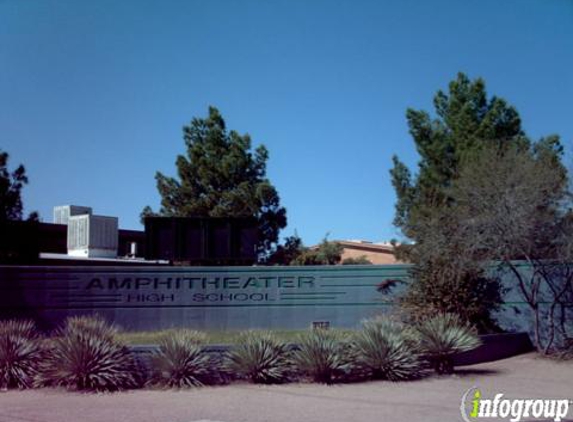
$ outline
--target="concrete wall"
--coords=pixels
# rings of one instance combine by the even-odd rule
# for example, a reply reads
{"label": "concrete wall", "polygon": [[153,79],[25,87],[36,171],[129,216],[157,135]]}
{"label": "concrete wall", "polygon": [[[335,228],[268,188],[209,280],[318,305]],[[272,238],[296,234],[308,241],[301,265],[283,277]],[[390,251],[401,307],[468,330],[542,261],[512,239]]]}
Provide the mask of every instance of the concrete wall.
{"label": "concrete wall", "polygon": [[[129,330],[149,330],[181,326],[213,330],[260,328],[293,329],[306,328],[314,322],[328,322],[335,327],[357,327],[361,320],[392,311],[394,299],[399,290],[385,296],[376,290],[378,284],[389,279],[408,279],[408,265],[370,266],[261,267],[0,267],[0,319],[18,317],[34,318],[42,329],[52,329],[70,315],[98,313]],[[502,327],[515,331],[529,331],[531,318],[516,289],[509,288],[507,303],[497,317]]]}
{"label": "concrete wall", "polygon": [[0,267],[0,317],[26,316],[35,318],[45,328],[56,326],[68,315],[98,312],[128,329],[152,329],[185,326],[203,329],[288,328],[305,328],[315,321],[328,321],[334,327],[354,327],[363,319],[390,310],[391,300],[376,291],[377,284],[389,278],[407,278],[407,266],[395,266],[279,267],[148,267]]}

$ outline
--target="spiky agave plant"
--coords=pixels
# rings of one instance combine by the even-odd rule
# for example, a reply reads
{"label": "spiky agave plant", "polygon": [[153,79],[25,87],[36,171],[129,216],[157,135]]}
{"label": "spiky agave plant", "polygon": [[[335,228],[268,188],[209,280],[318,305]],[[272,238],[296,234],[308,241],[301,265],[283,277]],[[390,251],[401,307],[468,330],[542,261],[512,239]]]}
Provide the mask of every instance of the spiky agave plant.
{"label": "spiky agave plant", "polygon": [[17,388],[30,388],[35,384],[40,372],[40,363],[45,355],[44,349],[35,329],[35,324],[31,321],[19,320],[0,321],[0,389]]}
{"label": "spiky agave plant", "polygon": [[98,337],[107,339],[111,341],[116,339],[119,332],[118,327],[108,322],[102,317],[96,314],[95,315],[83,316],[77,316],[69,317],[66,321],[65,330],[67,334],[90,334]]}
{"label": "spiky agave plant", "polygon": [[117,329],[106,324],[104,320],[97,317],[69,318],[63,328],[58,331],[52,340],[48,358],[44,368],[44,384],[62,386],[73,389],[92,391],[111,391],[134,388],[140,385],[140,372],[134,357],[127,347],[116,336]]}
{"label": "spiky agave plant", "polygon": [[234,348],[226,355],[224,368],[229,372],[240,377],[245,378],[254,383],[261,383],[265,384],[274,383],[280,383],[288,381],[292,374],[293,370],[291,355],[287,344],[277,339],[272,333],[264,331],[247,331],[240,334]]}
{"label": "spiky agave plant", "polygon": [[206,338],[204,334],[196,331],[184,329],[171,330],[163,336],[159,343],[159,351],[152,357],[153,375],[151,383],[156,385],[181,388],[185,387],[200,386],[208,382],[213,378],[214,372],[210,356],[203,350]]}
{"label": "spiky agave plant", "polygon": [[331,384],[348,376],[351,369],[351,364],[349,344],[347,337],[339,332],[333,330],[318,328],[308,330],[298,337],[299,348],[294,355],[294,360],[298,367],[302,372],[309,375],[317,382]]}
{"label": "spiky agave plant", "polygon": [[421,351],[427,356],[437,373],[441,374],[448,373],[453,373],[454,368],[453,361],[454,354],[465,351],[471,350],[479,346],[481,343],[476,330],[467,323],[462,321],[456,314],[440,314],[421,322],[417,325],[417,329],[419,336]]}
{"label": "spiky agave plant", "polygon": [[30,320],[11,319],[11,320],[0,321],[0,335],[5,334],[14,334],[25,338],[34,339],[38,338],[38,331],[36,326],[34,322]]}
{"label": "spiky agave plant", "polygon": [[357,368],[369,378],[380,379],[385,379],[393,381],[406,380],[419,377],[423,368],[417,344],[411,331],[397,322],[387,319],[377,318],[363,322],[363,329],[354,335],[352,343],[352,355]]}

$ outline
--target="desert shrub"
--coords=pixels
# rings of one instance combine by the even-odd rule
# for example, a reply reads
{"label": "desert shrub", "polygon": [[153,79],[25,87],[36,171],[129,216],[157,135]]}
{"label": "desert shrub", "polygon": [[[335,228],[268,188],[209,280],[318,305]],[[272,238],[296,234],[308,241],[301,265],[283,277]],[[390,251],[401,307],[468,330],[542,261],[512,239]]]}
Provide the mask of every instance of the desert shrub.
{"label": "desert shrub", "polygon": [[116,339],[119,333],[119,328],[105,320],[105,319],[98,315],[94,315],[90,316],[78,316],[70,317],[66,320],[65,331],[68,334],[90,334],[98,337],[107,339],[111,341]]}
{"label": "desert shrub", "polygon": [[12,319],[10,320],[0,321],[0,335],[9,334],[14,334],[25,338],[32,339],[38,338],[38,331],[34,322],[30,320],[24,320]]}
{"label": "desert shrub", "polygon": [[31,321],[19,320],[0,321],[0,389],[17,388],[30,388],[35,384],[40,372],[40,363],[45,354],[44,349],[35,329],[35,324]]}
{"label": "desert shrub", "polygon": [[242,378],[245,378],[254,383],[263,383],[265,384],[286,382],[292,374],[292,368],[291,353],[289,353],[287,344],[279,340],[271,332],[257,331],[248,331],[240,334],[236,346],[226,355],[225,366],[226,370]]}
{"label": "desert shrub", "polygon": [[182,329],[168,331],[159,342],[159,352],[152,357],[153,376],[151,382],[156,385],[181,388],[185,387],[200,386],[211,381],[213,378],[215,370],[210,357],[203,349],[206,338],[204,334],[197,331]]}
{"label": "desert shrub", "polygon": [[364,255],[360,255],[362,256],[354,257],[349,257],[342,260],[341,264],[344,265],[372,265],[372,262]]}
{"label": "desert shrub", "polygon": [[302,373],[310,375],[317,382],[330,384],[348,377],[351,371],[350,346],[348,339],[342,334],[337,331],[319,328],[309,330],[298,337],[299,350],[294,355],[295,362]]}
{"label": "desert shrub", "polygon": [[421,350],[430,361],[437,373],[452,373],[454,368],[453,365],[453,355],[460,352],[471,350],[479,346],[481,342],[475,329],[468,324],[464,322],[455,314],[441,314],[428,319],[418,324],[417,329],[419,336]]}
{"label": "desert shrub", "polygon": [[290,263],[290,265],[300,265],[304,266],[313,265],[334,265],[340,263],[343,247],[338,242],[328,241],[327,236],[325,236],[321,243],[315,248],[308,248],[302,247],[299,249],[299,253]]}
{"label": "desert shrub", "polygon": [[424,321],[434,316],[447,313],[459,315],[461,319],[477,327],[481,333],[491,333],[500,331],[492,315],[499,307],[502,301],[502,294],[504,290],[497,278],[488,276],[480,263],[473,262],[468,258],[460,257],[454,254],[432,249],[433,244],[425,245],[418,244],[412,254],[415,266],[412,271],[412,279],[403,295],[399,299],[400,308],[409,315],[411,321],[415,322]]}
{"label": "desert shrub", "polygon": [[395,381],[412,379],[420,376],[423,368],[417,343],[412,332],[401,324],[388,319],[377,318],[365,321],[362,330],[355,334],[352,344],[352,356],[357,367],[367,378],[384,379]]}
{"label": "desert shrub", "polygon": [[109,325],[102,318],[97,317],[76,317],[68,318],[63,328],[57,331],[51,342],[49,353],[44,369],[44,384],[62,386],[78,390],[99,391],[111,391],[138,387],[141,381],[140,372],[134,357],[128,349],[116,336],[117,329]]}

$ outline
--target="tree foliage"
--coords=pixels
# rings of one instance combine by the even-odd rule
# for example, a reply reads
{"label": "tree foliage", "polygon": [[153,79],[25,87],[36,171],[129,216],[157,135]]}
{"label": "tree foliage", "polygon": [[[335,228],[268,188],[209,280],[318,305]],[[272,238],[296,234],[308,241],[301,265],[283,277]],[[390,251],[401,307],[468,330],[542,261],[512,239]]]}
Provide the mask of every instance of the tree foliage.
{"label": "tree foliage", "polygon": [[[186,148],[186,155],[178,155],[176,163],[178,177],[169,177],[159,172],[156,173],[157,187],[161,197],[161,207],[156,215],[167,216],[228,217],[256,217],[259,223],[260,239],[259,252],[268,252],[278,239],[279,230],[286,226],[286,209],[281,206],[278,192],[266,176],[266,163],[269,156],[266,147],[262,145],[252,150],[249,134],[242,135],[232,130],[227,130],[224,119],[216,108],[210,106],[208,118],[193,118],[190,124],[183,128],[183,136]],[[155,214],[149,206],[142,211],[142,217]]]}
{"label": "tree foliage", "polygon": [[[573,313],[570,306],[573,301],[573,225],[571,196],[568,189],[567,172],[562,162],[563,149],[557,137],[552,136],[541,140],[528,149],[513,148],[507,151],[487,150],[466,165],[462,170],[452,189],[452,196],[455,200],[458,217],[462,223],[460,230],[466,237],[472,239],[472,254],[482,260],[500,262],[500,267],[514,279],[518,290],[531,311],[533,318],[533,339],[538,349],[546,353],[565,344],[573,335]],[[524,262],[528,263],[527,268],[520,266]]]}
{"label": "tree foliage", "polygon": [[372,263],[365,254],[357,257],[349,257],[342,260],[341,264],[344,265],[372,265]]}
{"label": "tree foliage", "polygon": [[[278,246],[264,263],[270,265],[296,265],[300,266],[313,265],[335,265],[340,263],[343,247],[337,242],[329,241],[326,235],[319,245],[312,247],[306,247],[299,236],[296,234],[285,239],[283,244]],[[358,263],[366,263],[362,261]]]}
{"label": "tree foliage", "polygon": [[266,261],[265,264],[270,265],[289,265],[297,259],[306,249],[303,244],[302,240],[296,233],[292,236],[286,237],[283,244],[279,244]]}
{"label": "tree foliage", "polygon": [[433,119],[427,111],[408,109],[406,115],[409,129],[420,157],[418,173],[414,176],[407,166],[394,155],[394,166],[391,172],[392,182],[397,195],[396,212],[394,223],[412,240],[419,240],[418,225],[431,215],[434,209],[449,202],[446,191],[459,174],[460,165],[466,160],[477,154],[484,146],[496,146],[502,149],[512,145],[520,145],[527,146],[529,142],[522,131],[520,118],[515,108],[507,104],[505,100],[494,96],[488,99],[484,81],[480,79],[472,81],[463,73],[459,73],[456,79],[450,82],[448,94],[439,89],[434,98],[435,115]]}
{"label": "tree foliage", "polygon": [[[492,313],[499,309],[502,299],[502,288],[498,278],[491,277],[487,272],[485,263],[480,263],[470,255],[461,254],[451,245],[440,249],[444,255],[440,256],[425,249],[415,248],[416,252],[424,257],[416,258],[418,262],[414,267],[412,274],[413,280],[399,302],[402,308],[406,310],[411,319],[418,322],[442,313],[452,313],[458,315],[465,321],[474,325],[482,332],[498,332],[499,328],[492,317]],[[434,245],[438,248],[443,245]]]}
{"label": "tree foliage", "polygon": [[[521,127],[521,120],[516,110],[504,100],[495,96],[488,98],[483,79],[471,80],[461,72],[449,85],[449,92],[438,91],[434,98],[435,118],[427,112],[409,109],[406,114],[410,131],[420,157],[417,174],[413,174],[407,166],[395,156],[391,177],[397,196],[395,223],[413,243],[399,248],[399,256],[415,264],[413,274],[414,281],[403,300],[405,307],[423,318],[439,312],[455,312],[484,331],[494,328],[490,315],[498,306],[501,300],[500,284],[486,270],[485,254],[492,246],[491,239],[487,240],[470,229],[468,222],[475,221],[476,214],[465,213],[467,204],[459,196],[464,188],[457,184],[463,171],[472,173],[465,177],[469,183],[480,183],[479,176],[468,166],[480,160],[489,152],[502,156],[520,150],[527,155],[546,154],[549,161],[560,163],[559,158],[550,151],[560,148],[558,138],[553,136],[534,143],[527,138]],[[491,169],[490,178],[495,176],[497,169]],[[503,192],[495,193],[503,196]]]}
{"label": "tree foliage", "polygon": [[290,265],[335,265],[340,263],[343,250],[343,247],[338,242],[328,241],[326,236],[317,247],[303,249],[301,254],[291,261]]}
{"label": "tree foliage", "polygon": [[[567,327],[572,319],[569,307],[573,296],[573,222],[567,172],[562,163],[563,149],[558,136],[552,135],[533,142],[522,131],[516,110],[498,97],[487,99],[483,80],[471,81],[462,73],[450,85],[448,94],[439,91],[434,100],[437,117],[432,120],[426,112],[409,110],[407,114],[410,130],[421,158],[416,176],[396,158],[392,176],[398,198],[395,222],[414,243],[401,249],[402,256],[414,263],[413,282],[402,300],[403,306],[421,319],[442,312],[455,313],[483,330],[494,328],[491,313],[501,302],[500,283],[492,277],[491,262],[499,262],[504,271],[514,276],[519,291],[532,312],[534,325],[534,341],[540,350],[547,352],[556,345],[564,344],[573,334]],[[527,262],[529,270],[523,272],[518,262]]]}
{"label": "tree foliage", "polygon": [[553,136],[541,140],[527,149],[515,147],[504,151],[493,149],[487,149],[473,159],[468,161],[461,171],[450,192],[455,202],[455,208],[467,237],[472,237],[473,254],[481,254],[485,258],[511,261],[531,256],[549,258],[557,255],[565,240],[560,234],[566,227],[569,206],[567,172],[561,161],[563,149],[557,137]]}
{"label": "tree foliage", "polygon": [[[9,154],[0,150],[0,222],[11,220],[22,220],[23,216],[23,204],[21,196],[21,192],[24,186],[29,183],[24,166],[20,164],[14,171],[10,172],[8,169]],[[38,214],[34,212],[29,215],[29,220],[38,220]]]}

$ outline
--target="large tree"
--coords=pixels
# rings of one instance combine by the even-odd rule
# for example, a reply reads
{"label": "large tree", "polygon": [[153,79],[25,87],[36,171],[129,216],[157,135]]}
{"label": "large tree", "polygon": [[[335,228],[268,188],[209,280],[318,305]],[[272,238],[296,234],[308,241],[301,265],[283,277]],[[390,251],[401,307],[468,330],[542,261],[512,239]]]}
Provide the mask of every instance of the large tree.
{"label": "large tree", "polygon": [[[539,304],[549,296],[552,307],[549,312],[553,333],[559,329],[552,316],[561,309],[569,293],[573,270],[569,265],[572,233],[567,203],[567,173],[562,164],[563,149],[557,136],[553,135],[534,142],[528,139],[522,130],[519,116],[515,109],[497,97],[487,98],[483,80],[470,81],[463,73],[450,83],[448,94],[439,91],[434,98],[435,118],[423,111],[407,110],[409,127],[420,156],[419,168],[415,176],[396,156],[391,174],[397,197],[395,224],[414,242],[400,249],[402,257],[414,263],[413,280],[402,302],[405,307],[419,317],[438,312],[455,312],[484,329],[494,328],[491,312],[498,308],[501,299],[499,281],[492,277],[491,262],[500,262],[516,276],[523,297],[533,311],[535,319],[535,342],[541,345]],[[533,270],[527,275],[519,272],[514,264],[517,260],[527,260]],[[544,345],[553,344],[552,336]]]}
{"label": "large tree", "polygon": [[530,309],[533,322],[533,340],[538,349],[546,353],[563,345],[569,338],[573,338],[573,245],[573,225],[571,196],[568,187],[567,172],[562,163],[563,149],[557,138],[553,136],[534,143],[530,149],[511,149],[507,151],[485,150],[477,157],[464,165],[450,193],[455,202],[456,218],[460,223],[459,235],[471,240],[471,253],[484,261],[500,263],[501,269],[506,270],[506,280],[514,280],[516,290]]}
{"label": "large tree", "polygon": [[[9,154],[0,150],[0,222],[11,220],[22,220],[23,216],[23,204],[21,194],[22,189],[28,182],[24,166],[20,164],[14,171],[10,172],[8,169]],[[35,211],[28,216],[28,220],[38,220],[38,214]]]}
{"label": "large tree", "polygon": [[169,177],[159,172],[156,173],[157,188],[161,196],[161,206],[157,214],[149,206],[144,209],[141,215],[216,217],[256,217],[259,223],[260,237],[259,252],[263,255],[268,252],[277,241],[280,229],[286,226],[286,209],[281,206],[278,192],[266,176],[266,163],[269,156],[266,147],[261,145],[252,151],[251,146],[251,139],[248,134],[242,135],[232,130],[227,130],[224,119],[216,108],[210,106],[207,118],[193,118],[190,124],[183,127],[183,136],[186,148],[186,154],[177,156],[176,163],[178,177]]}
{"label": "large tree", "polygon": [[459,73],[456,79],[449,83],[449,92],[438,91],[433,100],[435,112],[433,117],[427,111],[408,109],[406,115],[409,129],[420,157],[417,174],[413,175],[409,168],[394,155],[394,166],[391,172],[392,181],[397,195],[395,225],[400,228],[405,236],[415,241],[420,240],[417,226],[430,216],[434,209],[448,203],[449,199],[445,191],[457,176],[461,163],[477,153],[485,146],[494,145],[500,148],[518,144],[527,146],[528,142],[521,128],[521,121],[517,111],[504,100],[495,96],[488,98],[483,79],[471,81],[464,73]]}
{"label": "large tree", "polygon": [[476,253],[475,239],[464,234],[465,223],[460,217],[460,212],[452,189],[466,163],[481,155],[484,150],[492,150],[501,153],[514,149],[530,151],[532,144],[521,129],[521,121],[516,109],[499,97],[488,97],[483,79],[471,80],[461,72],[450,84],[447,92],[439,90],[434,98],[434,115],[425,111],[408,109],[406,115],[410,132],[420,157],[417,172],[413,172],[395,156],[391,175],[397,196],[395,224],[412,243],[398,248],[402,258],[414,263],[413,281],[403,302],[407,309],[422,318],[432,313],[443,312],[455,312],[484,330],[495,328],[490,313],[497,308],[501,300],[499,283],[488,273],[483,256]]}

